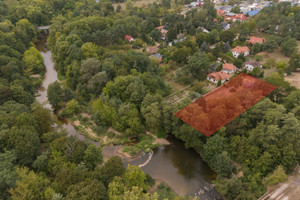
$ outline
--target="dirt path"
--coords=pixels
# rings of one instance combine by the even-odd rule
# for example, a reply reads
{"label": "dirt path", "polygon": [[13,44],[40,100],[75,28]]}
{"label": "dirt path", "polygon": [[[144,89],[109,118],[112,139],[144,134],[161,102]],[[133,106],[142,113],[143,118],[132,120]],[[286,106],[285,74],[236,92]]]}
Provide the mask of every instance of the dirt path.
{"label": "dirt path", "polygon": [[155,144],[170,145],[170,142],[167,140],[163,138],[159,138],[155,135],[152,133],[148,131],[146,131],[146,134],[153,136],[155,140],[154,143]]}

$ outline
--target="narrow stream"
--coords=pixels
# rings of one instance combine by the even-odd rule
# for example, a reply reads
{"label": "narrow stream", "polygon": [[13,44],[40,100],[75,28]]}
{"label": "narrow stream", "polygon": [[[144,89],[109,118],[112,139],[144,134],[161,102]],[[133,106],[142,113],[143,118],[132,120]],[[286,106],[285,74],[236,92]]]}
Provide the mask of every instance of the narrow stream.
{"label": "narrow stream", "polygon": [[[211,186],[210,182],[214,177],[214,173],[202,159],[200,155],[193,150],[189,150],[184,147],[183,143],[174,137],[169,137],[168,139],[172,145],[161,146],[153,150],[153,155],[146,154],[134,160],[124,158],[122,159],[125,167],[129,164],[134,165],[141,166],[144,172],[165,183],[173,189],[178,195],[196,195],[199,191],[202,193],[197,195],[202,200],[209,200],[218,199],[219,197],[218,193]],[[38,90],[36,99],[47,108],[52,109],[47,97],[47,89],[50,84],[58,80],[54,64],[51,59],[51,51],[41,52],[46,68],[45,78],[43,82],[40,90]],[[88,139],[84,136],[78,133],[74,127],[69,121],[62,126],[66,129],[68,136],[76,136],[78,139],[83,140],[96,145],[100,145],[99,142],[95,142]],[[107,158],[115,155],[118,148],[118,146],[110,146],[108,147],[103,147],[103,156]]]}

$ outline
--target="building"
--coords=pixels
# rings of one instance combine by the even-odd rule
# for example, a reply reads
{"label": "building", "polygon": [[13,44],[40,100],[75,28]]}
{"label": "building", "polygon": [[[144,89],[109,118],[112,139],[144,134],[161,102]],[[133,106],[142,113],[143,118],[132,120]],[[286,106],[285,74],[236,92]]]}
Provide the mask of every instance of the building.
{"label": "building", "polygon": [[266,42],[266,39],[265,38],[261,38],[252,36],[249,40],[249,43],[252,45],[256,43],[262,44]]}
{"label": "building", "polygon": [[238,14],[233,18],[233,22],[238,21],[244,21],[248,18],[244,15],[242,14]]}
{"label": "building", "polygon": [[230,24],[225,22],[222,22],[221,24],[223,29],[226,30],[230,29]]}
{"label": "building", "polygon": [[159,30],[160,30],[161,34],[161,38],[164,40],[168,31],[169,30],[164,29],[164,26],[160,26],[156,28]]}
{"label": "building", "polygon": [[134,42],[135,40],[132,36],[128,35],[125,35],[125,38],[123,38],[129,42]]}
{"label": "building", "polygon": [[231,50],[233,54],[234,59],[235,58],[239,58],[237,57],[242,54],[242,55],[247,56],[250,54],[250,50],[249,48],[245,46],[241,47],[242,46],[239,46],[235,47],[235,48]]}
{"label": "building", "polygon": [[254,10],[250,11],[247,13],[249,16],[253,16],[259,13],[261,11],[259,10]]}
{"label": "building", "polygon": [[224,63],[222,67],[222,71],[223,71],[228,74],[232,74],[235,73],[237,69],[236,66],[232,65],[234,64]]}
{"label": "building", "polygon": [[162,63],[163,57],[160,53],[155,53],[157,54],[150,55],[149,58],[152,58],[159,61],[159,63]]}
{"label": "building", "polygon": [[145,50],[151,54],[156,54],[158,51],[158,46],[151,46],[153,47],[149,47]]}
{"label": "building", "polygon": [[262,64],[260,62],[256,61],[246,61],[248,62],[244,62],[242,66],[242,67],[248,71],[251,71],[256,67],[262,68]]}
{"label": "building", "polygon": [[215,84],[217,84],[220,79],[222,84],[225,82],[229,80],[230,77],[231,76],[223,71],[219,71],[221,72],[214,72],[207,75],[207,80],[213,82]]}

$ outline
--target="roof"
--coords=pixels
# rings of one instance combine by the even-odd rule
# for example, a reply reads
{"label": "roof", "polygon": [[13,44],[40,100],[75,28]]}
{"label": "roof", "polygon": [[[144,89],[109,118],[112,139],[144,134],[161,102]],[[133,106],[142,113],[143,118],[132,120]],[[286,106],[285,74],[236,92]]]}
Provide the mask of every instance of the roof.
{"label": "roof", "polygon": [[125,35],[125,38],[124,39],[129,41],[129,43],[131,39],[135,40],[134,39],[133,37],[129,35]]}
{"label": "roof", "polygon": [[151,53],[149,54],[153,54],[157,53],[158,49],[158,46],[152,46],[148,48],[147,47],[147,52]]}
{"label": "roof", "polygon": [[225,70],[233,71],[235,68],[236,67],[232,64],[227,63],[223,64],[223,67],[221,67]]}
{"label": "roof", "polygon": [[261,38],[252,36],[249,40],[250,44],[260,43],[261,44],[265,42],[267,40],[265,38]]}
{"label": "roof", "polygon": [[259,13],[261,11],[259,10],[252,10],[254,11],[250,11],[247,13],[249,16],[253,16]]}
{"label": "roof", "polygon": [[235,19],[244,20],[248,18],[246,16],[242,14],[239,14],[235,16]]}
{"label": "roof", "polygon": [[244,67],[244,66],[248,64],[248,65],[252,65],[254,67],[260,67],[262,64],[260,62],[256,61],[246,61],[248,62],[244,62],[242,66]]}
{"label": "roof", "polygon": [[240,54],[246,52],[246,51],[250,52],[250,49],[249,48],[245,46],[241,47],[242,46],[238,46],[233,49],[232,50],[233,53],[234,51]]}
{"label": "roof", "polygon": [[221,23],[221,24],[224,29],[226,27],[231,24],[224,22]]}
{"label": "roof", "polygon": [[224,11],[219,9],[217,9],[217,15],[222,15]]}
{"label": "roof", "polygon": [[164,26],[160,26],[156,28],[156,29],[160,30],[164,28]]}
{"label": "roof", "polygon": [[216,80],[223,80],[231,78],[229,77],[231,76],[226,73],[222,71],[219,72],[214,72],[207,75],[208,77],[212,77]]}

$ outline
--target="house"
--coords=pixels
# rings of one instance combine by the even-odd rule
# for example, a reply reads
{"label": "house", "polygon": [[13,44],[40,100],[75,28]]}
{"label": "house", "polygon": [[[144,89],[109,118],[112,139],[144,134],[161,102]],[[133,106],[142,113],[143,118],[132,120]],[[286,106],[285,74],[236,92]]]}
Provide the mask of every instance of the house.
{"label": "house", "polygon": [[245,46],[241,47],[242,46],[239,46],[235,47],[235,48],[231,50],[233,54],[234,59],[235,58],[239,58],[237,57],[242,54],[242,55],[246,56],[249,55],[250,51],[250,50],[249,48]]}
{"label": "house", "polygon": [[134,42],[135,40],[132,36],[128,35],[125,35],[125,38],[123,38],[129,42]]}
{"label": "house", "polygon": [[248,18],[244,15],[242,14],[238,14],[233,18],[233,22],[238,21],[243,21],[247,19]]}
{"label": "house", "polygon": [[254,10],[250,11],[247,13],[249,16],[253,16],[259,13],[261,11],[259,10]]}
{"label": "house", "polygon": [[249,43],[252,45],[256,43],[262,44],[266,42],[266,39],[265,38],[261,38],[252,36],[249,40]]}
{"label": "house", "polygon": [[224,20],[226,21],[230,21],[234,19],[237,14],[236,13],[228,12],[224,12]]}
{"label": "house", "polygon": [[225,22],[222,22],[221,24],[223,29],[226,30],[230,29],[230,24]]}
{"label": "house", "polygon": [[222,16],[223,16],[223,13],[224,11],[220,9],[217,9],[217,15]]}
{"label": "house", "polygon": [[222,84],[227,81],[228,81],[230,77],[231,76],[223,71],[219,71],[221,72],[214,72],[207,75],[207,80],[212,82],[216,84],[217,84],[220,79]]}
{"label": "house", "polygon": [[232,74],[235,73],[237,69],[236,66],[232,65],[234,64],[224,63],[222,67],[222,71],[223,71],[228,74]]}
{"label": "house", "polygon": [[164,29],[164,26],[160,26],[156,28],[159,30],[160,30],[162,36],[160,37],[164,40],[168,31],[169,30]]}
{"label": "house", "polygon": [[149,58],[153,58],[154,59],[159,60],[159,63],[162,63],[163,57],[160,53],[156,53],[154,54],[149,56]]}
{"label": "house", "polygon": [[158,51],[158,46],[151,46],[153,47],[149,47],[145,50],[148,52],[152,55],[152,54],[156,54]]}
{"label": "house", "polygon": [[244,62],[242,66],[243,68],[249,71],[251,71],[256,67],[262,68],[262,64],[260,62],[256,61],[246,61],[248,62]]}

